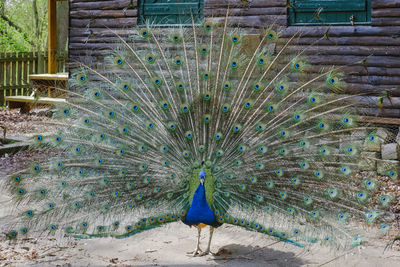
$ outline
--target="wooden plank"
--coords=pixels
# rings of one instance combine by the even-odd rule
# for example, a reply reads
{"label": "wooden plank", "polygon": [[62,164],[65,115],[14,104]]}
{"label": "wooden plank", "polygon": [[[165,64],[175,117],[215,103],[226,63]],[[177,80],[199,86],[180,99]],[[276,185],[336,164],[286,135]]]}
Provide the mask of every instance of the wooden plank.
{"label": "wooden plank", "polygon": [[[5,85],[6,87],[11,85],[11,62],[6,62],[5,67]],[[11,92],[7,89],[5,91],[6,96],[9,96]],[[12,57],[12,53],[6,53],[6,57]]]}
{"label": "wooden plank", "polygon": [[38,54],[38,61],[37,59],[38,64],[38,68],[37,73],[45,73],[44,68],[45,70],[45,65],[47,65],[47,62],[45,62],[44,57],[44,52],[40,51]]}
{"label": "wooden plank", "polygon": [[[49,59],[48,54],[44,54],[44,64],[45,62],[44,66],[44,70],[43,73],[49,73],[48,68],[49,64],[48,66]],[[37,71],[36,73],[38,73]]]}
{"label": "wooden plank", "polygon": [[16,102],[33,103],[44,104],[48,104],[65,103],[66,101],[66,99],[62,98],[57,98],[41,97],[37,98],[29,96],[8,96],[4,99],[8,102]]}
{"label": "wooden plank", "polygon": [[[16,73],[17,67],[16,69],[17,61],[13,61],[12,63],[11,61],[11,84],[12,86],[16,85],[17,71]],[[11,95],[16,95],[16,90],[9,90],[11,91]],[[18,59],[18,53],[14,53],[14,58]]]}
{"label": "wooden plank", "polygon": [[[24,85],[25,85],[29,84],[28,79],[28,73],[29,65],[29,61],[24,61],[23,66],[23,81]],[[28,94],[30,90],[24,90],[24,95],[27,95]],[[24,53],[24,55],[28,55],[31,53]]]}
{"label": "wooden plank", "polygon": [[[31,60],[30,59],[29,64],[28,79],[29,77],[29,75],[34,73],[36,72],[35,65],[35,60]],[[34,57],[37,56],[37,55],[34,51],[33,53]],[[29,79],[28,80],[29,83]]]}
{"label": "wooden plank", "polygon": [[28,77],[32,80],[49,80],[53,81],[55,80],[64,81],[68,81],[68,73],[60,73],[56,74],[33,74]]}
{"label": "wooden plank", "polygon": [[[17,84],[20,86],[23,85],[22,72],[22,64],[23,60],[22,58],[23,54],[21,52],[18,54],[18,58],[21,60],[18,60],[17,72],[18,76],[17,78],[18,82]],[[21,86],[17,91],[17,95],[21,95],[23,94],[23,90]]]}
{"label": "wooden plank", "polygon": [[56,8],[56,1],[52,0],[48,0],[48,11],[49,9],[48,16],[48,52],[49,56],[48,65],[48,72],[51,73],[56,73],[57,71],[57,62],[56,58],[57,44],[57,29]]}

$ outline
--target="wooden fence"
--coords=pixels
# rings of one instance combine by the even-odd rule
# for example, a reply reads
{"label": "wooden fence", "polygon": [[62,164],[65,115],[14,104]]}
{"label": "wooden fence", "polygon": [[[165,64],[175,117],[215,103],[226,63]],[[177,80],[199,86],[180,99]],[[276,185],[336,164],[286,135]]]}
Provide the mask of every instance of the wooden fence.
{"label": "wooden fence", "polygon": [[[4,96],[29,95],[30,91],[29,74],[36,74],[47,73],[47,64],[48,60],[47,53],[43,52],[18,52],[14,53],[0,53],[0,107],[5,105]],[[57,72],[67,72],[67,63],[66,65],[67,53],[58,55],[58,67]]]}

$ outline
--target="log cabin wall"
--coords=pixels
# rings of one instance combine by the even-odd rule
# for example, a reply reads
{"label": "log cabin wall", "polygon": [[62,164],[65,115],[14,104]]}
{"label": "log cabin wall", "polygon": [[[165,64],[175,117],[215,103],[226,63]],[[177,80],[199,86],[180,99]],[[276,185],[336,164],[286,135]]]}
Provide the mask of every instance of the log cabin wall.
{"label": "log cabin wall", "polygon": [[[215,20],[223,20],[228,6],[230,6],[230,15],[243,27],[266,27],[273,22],[283,27],[283,32],[277,49],[293,34],[300,31],[303,35],[289,47],[288,51],[294,53],[320,39],[328,30],[328,38],[322,40],[316,45],[308,49],[308,60],[310,64],[323,66],[344,66],[345,80],[347,84],[347,92],[351,93],[362,92],[370,92],[377,97],[360,98],[360,101],[377,102],[379,96],[384,95],[385,91],[390,92],[390,101],[386,97],[383,102],[384,109],[376,107],[367,110],[368,116],[380,116],[394,119],[395,124],[400,124],[400,4],[400,0],[372,0],[372,16],[370,25],[354,26],[287,26],[287,0],[253,0],[246,4],[239,0],[204,0],[204,14],[205,18],[211,17]],[[70,10],[69,54],[71,62],[82,60],[82,56],[97,57],[101,55],[101,50],[107,49],[115,43],[115,35],[109,32],[109,28],[122,35],[128,35],[132,33],[132,29],[137,23],[138,19],[137,0],[69,0]]]}

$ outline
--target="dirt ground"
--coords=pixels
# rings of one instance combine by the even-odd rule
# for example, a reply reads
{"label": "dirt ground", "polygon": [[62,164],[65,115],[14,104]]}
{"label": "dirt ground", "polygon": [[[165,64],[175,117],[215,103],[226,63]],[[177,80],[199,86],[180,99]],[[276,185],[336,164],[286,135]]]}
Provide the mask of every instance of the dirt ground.
{"label": "dirt ground", "polygon": [[[233,226],[223,226],[216,230],[214,236],[211,248],[213,252],[219,252],[220,256],[212,256],[194,257],[186,253],[195,247],[197,230],[189,227],[180,222],[176,222],[166,226],[146,231],[126,239],[110,239],[70,240],[58,241],[54,238],[31,239],[15,243],[8,241],[3,241],[0,246],[0,266],[235,266],[239,267],[250,266],[377,266],[392,267],[399,266],[400,258],[400,250],[396,247],[385,250],[386,242],[371,244],[367,247],[361,246],[345,253],[333,251],[328,248],[316,245],[305,248],[300,248],[293,245],[278,241],[259,233],[250,232]],[[201,240],[201,244],[204,249],[208,241],[208,230]]]}

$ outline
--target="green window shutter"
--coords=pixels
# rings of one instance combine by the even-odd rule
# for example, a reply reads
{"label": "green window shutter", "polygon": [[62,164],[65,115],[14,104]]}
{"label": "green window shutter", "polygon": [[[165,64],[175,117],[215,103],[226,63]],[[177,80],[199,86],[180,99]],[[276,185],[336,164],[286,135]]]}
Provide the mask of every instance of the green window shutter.
{"label": "green window shutter", "polygon": [[200,23],[203,18],[204,0],[140,0],[139,3],[139,24],[143,25],[147,23],[154,24],[192,24],[192,13],[195,23]]}
{"label": "green window shutter", "polygon": [[357,24],[369,24],[371,20],[371,0],[327,0],[323,1],[315,0],[290,0],[290,5],[288,9],[289,19],[289,25],[322,25],[331,24],[352,25],[352,23]]}

